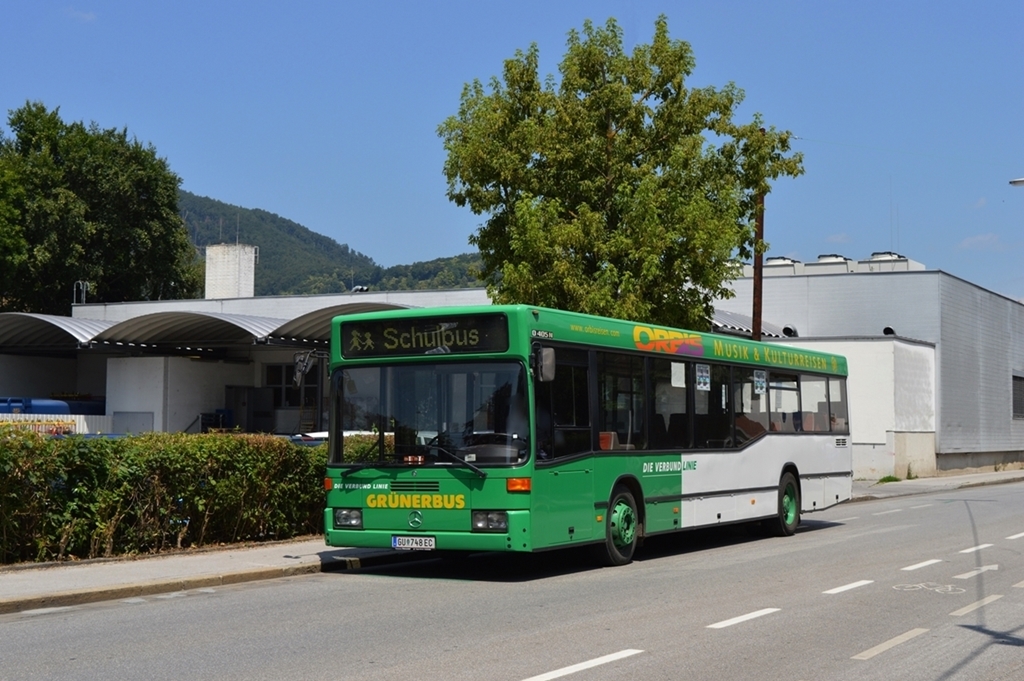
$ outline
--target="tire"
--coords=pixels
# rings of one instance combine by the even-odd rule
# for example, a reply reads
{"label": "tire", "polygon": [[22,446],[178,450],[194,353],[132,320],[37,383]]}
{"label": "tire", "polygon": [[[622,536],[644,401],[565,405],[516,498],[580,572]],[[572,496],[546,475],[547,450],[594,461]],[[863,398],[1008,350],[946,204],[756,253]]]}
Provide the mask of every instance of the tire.
{"label": "tire", "polygon": [[625,486],[616,486],[613,492],[606,519],[606,535],[604,544],[597,547],[599,561],[606,566],[618,566],[630,563],[637,545],[640,527],[636,503],[632,494]]}
{"label": "tire", "polygon": [[793,536],[800,522],[800,492],[797,479],[794,474],[787,472],[782,475],[779,483],[777,517],[766,521],[766,529],[775,536]]}

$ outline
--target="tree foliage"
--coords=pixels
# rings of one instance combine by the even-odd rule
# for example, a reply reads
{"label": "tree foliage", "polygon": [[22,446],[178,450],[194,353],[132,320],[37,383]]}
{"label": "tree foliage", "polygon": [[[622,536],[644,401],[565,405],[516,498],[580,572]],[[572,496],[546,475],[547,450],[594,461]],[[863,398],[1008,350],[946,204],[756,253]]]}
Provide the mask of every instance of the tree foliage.
{"label": "tree foliage", "polygon": [[30,103],[9,112],[10,137],[0,137],[0,272],[0,310],[68,314],[76,281],[89,282],[89,302],[103,302],[194,297],[200,291],[201,273],[195,253],[176,209],[179,178],[157,154],[154,147],[129,138],[126,129],[100,129],[97,124],[64,123],[57,109],[50,111],[41,103]]}
{"label": "tree foliage", "polygon": [[657,19],[652,43],[639,45],[629,55],[623,50],[621,29],[612,18],[602,28],[585,21],[582,34],[571,30],[557,83],[552,75],[540,82],[536,44],[505,62],[502,78],[493,77],[487,89],[477,80],[464,87],[458,112],[437,129],[448,155],[444,167],[450,200],[487,218],[470,240],[482,251],[482,275],[495,302],[518,302],[695,328],[706,327],[714,298],[732,295],[725,284],[737,274],[738,258],[749,257],[756,247],[753,227],[758,193],[768,193],[771,179],[802,174],[802,155],[790,152],[790,133],[765,126],[758,114],[745,124],[733,120],[744,93],[736,86],[689,88],[684,84],[696,65],[690,44],[670,38],[665,17]]}

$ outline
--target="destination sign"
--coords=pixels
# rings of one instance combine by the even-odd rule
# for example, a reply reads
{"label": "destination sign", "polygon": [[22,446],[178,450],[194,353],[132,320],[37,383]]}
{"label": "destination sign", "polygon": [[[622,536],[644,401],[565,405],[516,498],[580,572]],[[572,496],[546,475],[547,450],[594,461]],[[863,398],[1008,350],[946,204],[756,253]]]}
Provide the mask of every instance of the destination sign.
{"label": "destination sign", "polygon": [[504,352],[509,346],[507,317],[503,314],[446,317],[409,318],[375,321],[341,322],[342,356],[349,359],[376,357],[389,357],[459,353]]}

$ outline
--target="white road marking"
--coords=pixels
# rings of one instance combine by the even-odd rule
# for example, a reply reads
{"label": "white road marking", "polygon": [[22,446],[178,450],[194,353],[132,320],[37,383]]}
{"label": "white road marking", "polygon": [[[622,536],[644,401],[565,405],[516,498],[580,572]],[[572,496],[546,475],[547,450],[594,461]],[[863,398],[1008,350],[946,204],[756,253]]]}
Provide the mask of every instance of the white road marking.
{"label": "white road marking", "polygon": [[988,571],[998,571],[998,565],[986,565],[988,566],[983,566],[977,569],[960,575],[954,576],[954,578],[959,579],[968,579]]}
{"label": "white road marking", "polygon": [[548,681],[566,676],[571,674],[615,661],[640,653],[645,651],[634,649],[627,649],[622,651],[597,658],[525,679],[524,681]]}
{"label": "white road marking", "polygon": [[835,588],[822,592],[824,594],[836,594],[873,583],[873,580],[861,580],[859,581]]}
{"label": "white road marking", "polygon": [[1024,588],[1024,581],[1021,582],[1013,585],[1014,588]]}
{"label": "white road marking", "polygon": [[895,513],[898,512],[902,512],[903,509],[893,509],[891,510],[874,513],[871,515],[876,516],[877,516]]}
{"label": "white road marking", "polygon": [[1006,537],[1007,540],[1012,540],[1024,537],[1024,532]]}
{"label": "white road marking", "polygon": [[914,510],[925,508],[932,506],[934,504],[923,504],[925,505],[912,506],[911,509]]}
{"label": "white road marking", "polygon": [[145,598],[137,597],[131,597],[133,598],[124,599],[120,602],[128,604],[139,604],[147,602]]}
{"label": "white road marking", "polygon": [[993,544],[989,543],[988,544],[984,544],[973,547],[959,551],[959,553],[963,554],[975,552],[983,549],[988,548],[993,546]]}
{"label": "white road marking", "polygon": [[771,613],[778,612],[781,608],[766,608],[761,610],[760,610],[707,626],[706,628],[720,629],[757,618]]}
{"label": "white road marking", "polygon": [[1002,595],[992,595],[951,613],[950,616],[958,617],[967,614],[988,604],[1002,598]]}
{"label": "white road marking", "polygon": [[928,631],[928,629],[913,629],[907,632],[852,657],[851,659],[864,660],[870,659],[875,656]]}
{"label": "white road marking", "polygon": [[911,571],[915,570],[935,564],[943,562],[942,560],[938,559],[932,559],[923,562],[902,568],[900,569],[903,571]]}
{"label": "white road marking", "polygon": [[854,520],[859,519],[859,517],[850,517],[848,518],[838,519],[832,522],[838,522],[836,523],[842,522],[846,522]]}

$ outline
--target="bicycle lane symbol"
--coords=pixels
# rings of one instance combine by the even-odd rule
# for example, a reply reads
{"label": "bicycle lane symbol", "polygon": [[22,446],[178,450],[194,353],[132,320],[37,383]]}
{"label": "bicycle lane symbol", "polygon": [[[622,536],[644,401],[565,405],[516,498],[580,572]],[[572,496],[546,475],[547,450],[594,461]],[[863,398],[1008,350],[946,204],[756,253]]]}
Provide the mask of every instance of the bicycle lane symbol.
{"label": "bicycle lane symbol", "polygon": [[965,592],[965,589],[949,585],[944,585],[932,582],[924,582],[926,583],[908,584],[902,584],[893,586],[893,590],[904,591],[915,591],[922,590],[932,591],[937,593],[950,594],[960,594]]}

